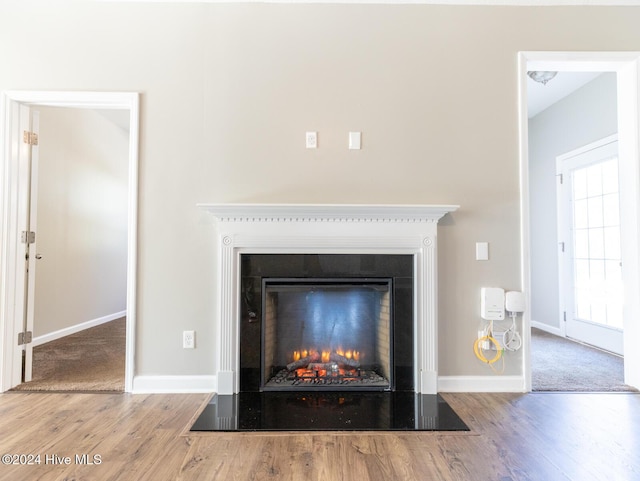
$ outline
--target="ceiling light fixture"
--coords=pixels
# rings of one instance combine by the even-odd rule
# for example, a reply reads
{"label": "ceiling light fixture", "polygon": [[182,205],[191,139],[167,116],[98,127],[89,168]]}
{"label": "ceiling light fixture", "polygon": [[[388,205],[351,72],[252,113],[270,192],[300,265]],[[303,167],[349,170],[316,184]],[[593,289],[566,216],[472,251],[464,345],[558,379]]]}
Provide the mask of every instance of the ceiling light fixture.
{"label": "ceiling light fixture", "polygon": [[558,74],[554,71],[528,71],[527,74],[530,78],[537,82],[541,83],[545,85]]}

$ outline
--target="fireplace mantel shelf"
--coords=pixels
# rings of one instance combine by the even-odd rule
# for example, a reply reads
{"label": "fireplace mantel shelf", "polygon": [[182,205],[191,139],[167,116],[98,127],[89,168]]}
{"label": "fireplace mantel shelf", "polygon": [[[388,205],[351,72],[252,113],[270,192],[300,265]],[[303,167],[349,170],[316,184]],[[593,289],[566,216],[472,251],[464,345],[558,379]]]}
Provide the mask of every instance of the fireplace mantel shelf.
{"label": "fireplace mantel shelf", "polygon": [[456,205],[438,205],[352,204],[197,204],[221,221],[230,222],[273,222],[278,221],[317,222],[436,222],[446,214],[456,210],[460,207]]}

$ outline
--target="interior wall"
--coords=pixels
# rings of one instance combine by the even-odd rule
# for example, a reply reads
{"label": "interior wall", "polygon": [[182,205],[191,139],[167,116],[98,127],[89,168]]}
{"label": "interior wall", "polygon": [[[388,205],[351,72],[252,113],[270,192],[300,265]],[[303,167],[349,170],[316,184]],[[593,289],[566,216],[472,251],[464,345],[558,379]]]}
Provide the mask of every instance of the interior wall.
{"label": "interior wall", "polygon": [[128,132],[113,121],[112,116],[119,113],[127,118],[128,113],[66,108],[36,107],[40,114],[39,154],[37,194],[37,251],[43,258],[37,262],[35,293],[34,338],[126,311],[127,255],[127,206]]}
{"label": "interior wall", "polygon": [[[0,58],[3,64],[0,89],[137,91],[141,93],[140,182],[136,370],[137,375],[211,375],[215,370],[210,361],[215,309],[213,218],[195,207],[198,202],[403,203],[460,204],[460,210],[446,217],[439,226],[439,373],[448,376],[493,375],[491,370],[475,358],[472,347],[479,321],[479,295],[481,286],[500,286],[508,290],[521,289],[518,149],[518,52],[526,50],[612,51],[637,49],[640,44],[640,9],[633,7],[486,7],[429,5],[263,4],[60,2],[3,2],[0,7]],[[522,374],[522,353],[507,354],[505,374]],[[475,262],[475,242],[489,241],[490,261]],[[362,131],[362,151],[348,151],[347,132]],[[197,349],[183,350],[182,330],[196,330]],[[318,131],[318,150],[304,149],[304,132]]]}
{"label": "interior wall", "polygon": [[531,319],[535,326],[554,333],[560,333],[559,262],[557,227],[556,170],[556,157],[616,133],[617,129],[617,90],[615,73],[604,73],[575,92],[529,120],[529,157],[531,244]]}

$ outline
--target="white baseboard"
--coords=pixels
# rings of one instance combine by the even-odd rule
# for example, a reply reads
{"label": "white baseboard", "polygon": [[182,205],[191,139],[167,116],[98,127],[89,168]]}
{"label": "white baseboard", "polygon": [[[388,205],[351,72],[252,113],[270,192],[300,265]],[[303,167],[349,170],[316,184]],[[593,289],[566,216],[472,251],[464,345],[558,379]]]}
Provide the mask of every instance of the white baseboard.
{"label": "white baseboard", "polygon": [[438,392],[526,392],[524,376],[502,376],[496,375],[494,376],[440,376],[438,379]]}
{"label": "white baseboard", "polygon": [[557,336],[564,337],[560,328],[558,327],[551,326],[537,321],[531,320],[530,323],[531,327],[536,328],[549,333]]}
{"label": "white baseboard", "polygon": [[173,375],[143,375],[141,376],[135,376],[133,380],[133,388],[132,393],[136,394],[149,393],[211,393],[217,391],[217,383],[216,376],[212,375],[187,375],[183,376]]}
{"label": "white baseboard", "polygon": [[33,347],[79,332],[103,324],[126,316],[126,311],[122,311],[88,321],[36,337],[34,337],[32,343]]}

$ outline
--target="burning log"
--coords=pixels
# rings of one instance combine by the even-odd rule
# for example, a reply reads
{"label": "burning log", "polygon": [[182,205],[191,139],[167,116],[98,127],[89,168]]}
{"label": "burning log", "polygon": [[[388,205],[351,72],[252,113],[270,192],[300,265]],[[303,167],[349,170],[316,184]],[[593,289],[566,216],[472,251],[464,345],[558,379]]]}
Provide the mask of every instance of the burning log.
{"label": "burning log", "polygon": [[350,359],[335,352],[332,352],[330,356],[330,360],[341,365],[347,366],[351,368],[359,368],[360,364],[358,360],[354,359]]}
{"label": "burning log", "polygon": [[335,364],[329,363],[317,362],[313,362],[308,365],[308,369],[312,370],[317,371],[323,370],[330,371],[334,365]]}
{"label": "burning log", "polygon": [[291,372],[298,369],[307,367],[310,363],[316,362],[320,360],[320,355],[314,352],[305,357],[291,363],[287,364],[286,369]]}

